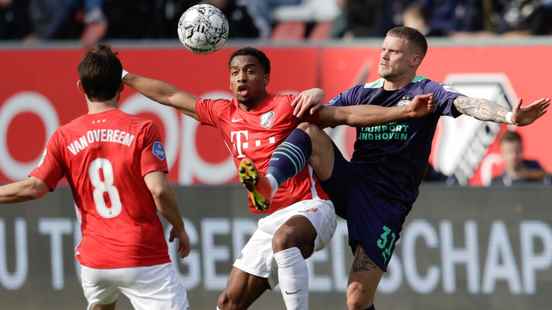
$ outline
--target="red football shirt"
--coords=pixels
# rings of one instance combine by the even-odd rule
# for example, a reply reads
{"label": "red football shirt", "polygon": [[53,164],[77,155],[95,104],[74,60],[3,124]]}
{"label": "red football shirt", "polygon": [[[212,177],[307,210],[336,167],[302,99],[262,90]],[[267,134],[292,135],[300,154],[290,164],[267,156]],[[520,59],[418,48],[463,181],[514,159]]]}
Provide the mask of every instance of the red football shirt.
{"label": "red football shirt", "polygon": [[52,191],[60,179],[66,177],[72,190],[75,202],[80,212],[82,239],[76,251],[76,257],[82,265],[94,268],[119,268],[157,265],[170,262],[162,225],[158,217],[153,199],[144,181],[144,175],[156,171],[168,172],[167,166],[158,128],[150,121],[113,109],[101,113],[84,115],[61,127],[50,137],[45,154],[41,162],[30,175],[43,180]]}
{"label": "red football shirt", "polygon": [[[291,105],[294,97],[290,95],[269,95],[265,100],[249,111],[245,111],[240,109],[236,100],[219,99],[215,100],[207,99],[199,99],[196,105],[196,112],[201,123],[217,128],[222,135],[227,148],[231,151],[236,167],[244,157],[250,158],[261,172],[265,172],[272,154],[278,145],[282,143],[298,124],[298,119],[292,115],[293,109]],[[321,189],[313,176],[311,169],[307,166],[297,175],[282,184],[276,193],[268,210],[262,213],[270,213],[302,200],[316,198],[327,199],[327,195]],[[250,210],[254,213],[261,213],[257,210],[249,203]]]}

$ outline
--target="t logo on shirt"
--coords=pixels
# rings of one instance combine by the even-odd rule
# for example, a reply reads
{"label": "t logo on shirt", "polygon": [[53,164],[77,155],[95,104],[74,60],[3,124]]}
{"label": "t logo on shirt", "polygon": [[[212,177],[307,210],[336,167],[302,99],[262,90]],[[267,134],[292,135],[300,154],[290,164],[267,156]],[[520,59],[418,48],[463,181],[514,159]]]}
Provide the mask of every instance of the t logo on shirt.
{"label": "t logo on shirt", "polygon": [[155,141],[153,144],[152,148],[152,152],[155,157],[162,161],[165,160],[166,157],[165,152],[163,145],[159,141]]}
{"label": "t logo on shirt", "polygon": [[244,158],[245,156],[243,149],[248,148],[248,143],[246,142],[248,138],[248,131],[231,131],[231,133],[230,137],[231,141],[235,146],[237,153],[238,153],[237,158]]}

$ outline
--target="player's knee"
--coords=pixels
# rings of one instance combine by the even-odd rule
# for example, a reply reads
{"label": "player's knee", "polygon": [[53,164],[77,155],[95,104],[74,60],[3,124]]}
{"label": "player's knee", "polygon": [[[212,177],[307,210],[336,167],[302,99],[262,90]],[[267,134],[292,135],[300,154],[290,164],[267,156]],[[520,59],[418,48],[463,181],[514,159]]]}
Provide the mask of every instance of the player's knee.
{"label": "player's knee", "polygon": [[276,252],[284,250],[289,248],[298,246],[298,242],[296,234],[292,226],[282,225],[277,231],[274,235],[272,242],[273,251]]}
{"label": "player's knee", "polygon": [[348,310],[363,310],[367,308],[373,303],[373,296],[370,296],[371,293],[367,290],[365,288],[362,284],[354,282],[349,285],[347,291],[347,304]]}
{"label": "player's knee", "polygon": [[231,310],[246,309],[241,304],[238,297],[231,294],[229,294],[225,289],[219,296],[217,303],[217,305],[220,310]]}
{"label": "player's knee", "polygon": [[297,127],[307,133],[311,138],[311,139],[318,134],[321,130],[319,127],[313,124],[306,122],[302,122],[304,123],[300,123]]}
{"label": "player's knee", "polygon": [[229,298],[225,291],[223,291],[219,296],[217,301],[217,305],[218,309],[222,309],[220,310],[226,309],[225,307],[229,302]]}
{"label": "player's knee", "polygon": [[312,148],[311,161],[318,157],[323,156],[323,154],[327,152],[331,152],[332,144],[331,138],[320,128],[316,125],[309,123],[304,122],[299,124],[298,128],[304,131],[309,137],[311,141]]}
{"label": "player's knee", "polygon": [[114,310],[115,308],[115,304],[117,303],[114,303],[110,304],[97,304],[92,307],[93,310]]}
{"label": "player's knee", "polygon": [[356,299],[349,299],[348,297],[347,302],[347,309],[350,310],[364,310],[368,309],[368,304],[361,301],[362,300]]}
{"label": "player's knee", "polygon": [[312,124],[311,124],[307,122],[304,122],[300,123],[297,127],[297,128],[302,130],[306,132],[307,132],[307,129],[308,131],[311,126],[312,128]]}

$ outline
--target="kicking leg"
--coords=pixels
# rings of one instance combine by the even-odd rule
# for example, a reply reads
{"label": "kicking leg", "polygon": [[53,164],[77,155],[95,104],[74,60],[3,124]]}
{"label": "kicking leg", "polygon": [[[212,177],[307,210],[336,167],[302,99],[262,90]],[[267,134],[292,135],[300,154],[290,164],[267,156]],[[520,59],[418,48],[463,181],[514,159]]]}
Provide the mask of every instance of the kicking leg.
{"label": "kicking leg", "polygon": [[267,278],[258,277],[247,273],[235,267],[233,267],[231,271],[226,289],[219,295],[217,309],[224,310],[239,310],[246,309],[266,290],[270,288]]}
{"label": "kicking leg", "polygon": [[374,310],[374,306],[373,306],[375,293],[383,272],[366,254],[361,245],[357,245],[355,252],[355,255],[349,277],[349,282],[347,292],[347,304],[348,310],[365,310],[367,309]]}
{"label": "kicking leg", "polygon": [[269,206],[271,197],[282,183],[302,171],[307,162],[312,166],[314,171],[320,180],[324,181],[330,178],[333,170],[334,156],[333,144],[331,138],[322,130],[318,126],[307,123],[301,123],[297,128],[293,130],[286,140],[276,148],[271,158],[266,176],[259,174],[255,166],[251,160],[247,158],[240,163],[239,172],[240,181],[244,184],[249,192],[249,198],[255,207],[260,210],[266,210]]}
{"label": "kicking leg", "polygon": [[334,151],[334,146],[330,137],[321,129],[317,126],[310,123],[301,123],[298,127],[298,129],[303,130],[309,136],[312,146],[312,151],[309,162],[320,181],[327,181],[331,176],[333,171],[335,158]]}
{"label": "kicking leg", "polygon": [[333,164],[333,147],[331,139],[326,133],[317,126],[306,122],[298,125],[283,143],[277,147],[269,163],[267,174],[272,175],[279,185],[288,179],[299,173],[303,169],[307,162],[310,163],[317,175],[322,181],[328,179],[331,175]]}

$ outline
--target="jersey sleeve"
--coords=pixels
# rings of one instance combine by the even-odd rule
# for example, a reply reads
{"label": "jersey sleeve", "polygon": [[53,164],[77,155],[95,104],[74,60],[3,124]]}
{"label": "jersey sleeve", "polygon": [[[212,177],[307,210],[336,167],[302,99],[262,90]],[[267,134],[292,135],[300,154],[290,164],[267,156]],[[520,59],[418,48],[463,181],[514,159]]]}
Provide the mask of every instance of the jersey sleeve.
{"label": "jersey sleeve", "polygon": [[196,103],[196,114],[197,112],[199,122],[202,124],[214,127],[216,127],[218,122],[219,117],[221,114],[219,110],[222,105],[221,103],[227,100],[223,100],[219,99],[217,100],[209,99],[198,99]]}
{"label": "jersey sleeve", "polygon": [[58,131],[56,131],[49,140],[37,167],[30,173],[30,176],[35,177],[43,181],[48,187],[50,191],[54,190],[57,184],[64,176],[62,149],[62,144],[60,140],[60,136]]}
{"label": "jersey sleeve", "polygon": [[168,173],[168,167],[166,161],[166,154],[161,139],[160,131],[156,125],[150,122],[145,126],[142,139],[140,164],[142,177],[151,172],[158,171]]}
{"label": "jersey sleeve", "polygon": [[458,97],[464,95],[447,88],[440,84],[433,81],[429,81],[424,90],[425,93],[433,93],[433,99],[436,104],[436,112],[440,115],[456,117],[460,116],[461,114],[454,105],[454,100]]}
{"label": "jersey sleeve", "polygon": [[340,93],[329,101],[328,105],[333,106],[345,106],[356,105],[360,103],[358,99],[359,94],[361,89],[362,89],[363,85],[357,85],[345,91]]}

